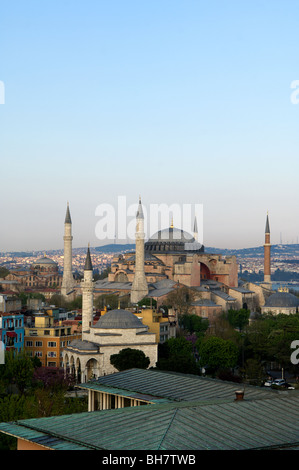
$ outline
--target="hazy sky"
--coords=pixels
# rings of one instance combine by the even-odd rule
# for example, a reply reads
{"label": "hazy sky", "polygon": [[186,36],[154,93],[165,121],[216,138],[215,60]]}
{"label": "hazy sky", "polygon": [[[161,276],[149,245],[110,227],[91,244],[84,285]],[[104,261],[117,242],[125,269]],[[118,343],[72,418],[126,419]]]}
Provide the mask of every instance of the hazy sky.
{"label": "hazy sky", "polygon": [[263,244],[266,215],[269,210],[272,243],[296,242],[299,235],[298,203],[299,105],[293,100],[291,84],[299,79],[299,31],[298,0],[220,0],[216,1],[186,0],[9,0],[2,0],[0,4],[0,79],[5,100],[0,106],[1,204],[0,251],[63,248],[63,227],[66,205],[69,200],[73,224],[74,247],[104,244],[96,236],[95,230],[99,217],[95,216],[98,205],[112,204],[116,209],[119,196],[126,197],[128,205],[136,203],[140,194],[146,208],[154,204],[203,204],[203,244],[220,248],[250,247]]}

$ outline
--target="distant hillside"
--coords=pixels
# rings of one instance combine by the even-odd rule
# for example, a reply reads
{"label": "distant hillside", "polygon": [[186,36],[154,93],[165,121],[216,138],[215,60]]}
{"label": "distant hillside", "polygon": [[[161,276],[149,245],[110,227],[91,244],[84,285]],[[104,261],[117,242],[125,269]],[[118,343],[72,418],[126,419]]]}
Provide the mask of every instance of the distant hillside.
{"label": "distant hillside", "polygon": [[[230,256],[235,255],[235,256],[244,258],[245,257],[263,257],[264,253],[264,249],[263,245],[258,247],[247,248],[241,249],[221,249],[209,247],[205,247],[205,251],[208,253],[216,253],[222,254],[225,256]],[[291,256],[299,258],[299,244],[287,244],[285,245],[280,244],[276,245],[271,245],[271,257]]]}
{"label": "distant hillside", "polygon": [[135,244],[107,244],[109,245],[94,247],[94,250],[101,253],[117,253],[127,251],[135,251]]}
{"label": "distant hillside", "polygon": [[[208,253],[221,254],[224,256],[230,256],[234,255],[241,258],[263,257],[264,254],[264,250],[263,246],[239,249],[229,249],[210,247],[205,247],[205,252]],[[277,257],[288,256],[299,259],[299,244],[279,244],[271,246],[271,258]],[[120,253],[130,251],[135,251],[135,244],[108,244],[103,246],[99,246],[91,248],[94,251],[98,253]],[[45,252],[10,252],[10,256],[21,257],[42,256]],[[51,256],[51,254],[63,254],[63,250],[47,250],[47,254]],[[82,247],[80,248],[74,248],[73,253],[85,252],[88,247]],[[0,256],[4,256],[9,253],[0,253]]]}
{"label": "distant hillside", "polygon": [[[235,256],[244,258],[245,257],[264,257],[264,246],[259,246],[257,247],[238,249],[224,249],[212,247],[205,247],[205,252],[210,253],[221,254],[225,256],[230,256],[235,255]],[[299,244],[279,244],[271,246],[271,257],[280,256],[288,256],[299,257]],[[127,251],[135,251],[135,244],[109,244],[104,246],[95,247],[94,250],[104,253],[111,252],[115,253]]]}

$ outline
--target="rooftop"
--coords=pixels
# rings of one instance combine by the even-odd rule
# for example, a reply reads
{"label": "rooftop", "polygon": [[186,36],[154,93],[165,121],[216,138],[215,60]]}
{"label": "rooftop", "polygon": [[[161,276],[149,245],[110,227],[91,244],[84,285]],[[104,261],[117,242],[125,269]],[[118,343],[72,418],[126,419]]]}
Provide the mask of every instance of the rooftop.
{"label": "rooftop", "polygon": [[[92,388],[96,384],[108,393],[127,393],[130,386],[137,387],[130,392],[138,395],[144,392],[152,399],[151,391],[162,394],[155,403],[145,406],[129,407],[112,410],[98,411],[17,421],[9,423],[0,423],[0,431],[55,450],[146,450],[173,451],[218,450],[299,449],[299,394],[295,391],[279,393],[269,390],[257,389],[255,394],[251,393],[252,387],[246,388],[244,401],[235,401],[233,392],[237,391],[238,385],[219,381],[207,380],[201,377],[149,370],[145,371],[135,369],[103,377],[84,386]],[[205,390],[205,394],[197,394],[196,389],[201,390],[202,386]],[[123,390],[120,386],[126,385]]]}

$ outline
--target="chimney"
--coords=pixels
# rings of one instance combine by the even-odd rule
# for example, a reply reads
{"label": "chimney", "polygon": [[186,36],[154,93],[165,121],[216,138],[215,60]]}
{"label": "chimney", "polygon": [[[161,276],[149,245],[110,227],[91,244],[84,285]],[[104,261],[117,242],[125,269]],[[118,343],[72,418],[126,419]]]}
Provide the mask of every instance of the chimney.
{"label": "chimney", "polygon": [[235,401],[242,401],[244,397],[244,390],[239,390],[235,391],[235,397],[236,395]]}

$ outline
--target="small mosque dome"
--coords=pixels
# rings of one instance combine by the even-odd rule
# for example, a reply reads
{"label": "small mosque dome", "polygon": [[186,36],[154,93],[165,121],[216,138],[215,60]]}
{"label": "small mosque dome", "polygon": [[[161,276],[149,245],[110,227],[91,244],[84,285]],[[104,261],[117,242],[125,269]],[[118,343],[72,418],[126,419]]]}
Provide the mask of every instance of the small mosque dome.
{"label": "small mosque dome", "polygon": [[96,328],[107,329],[124,329],[145,328],[141,321],[132,313],[126,310],[122,309],[116,309],[108,312],[101,317],[98,321],[95,326]]}

